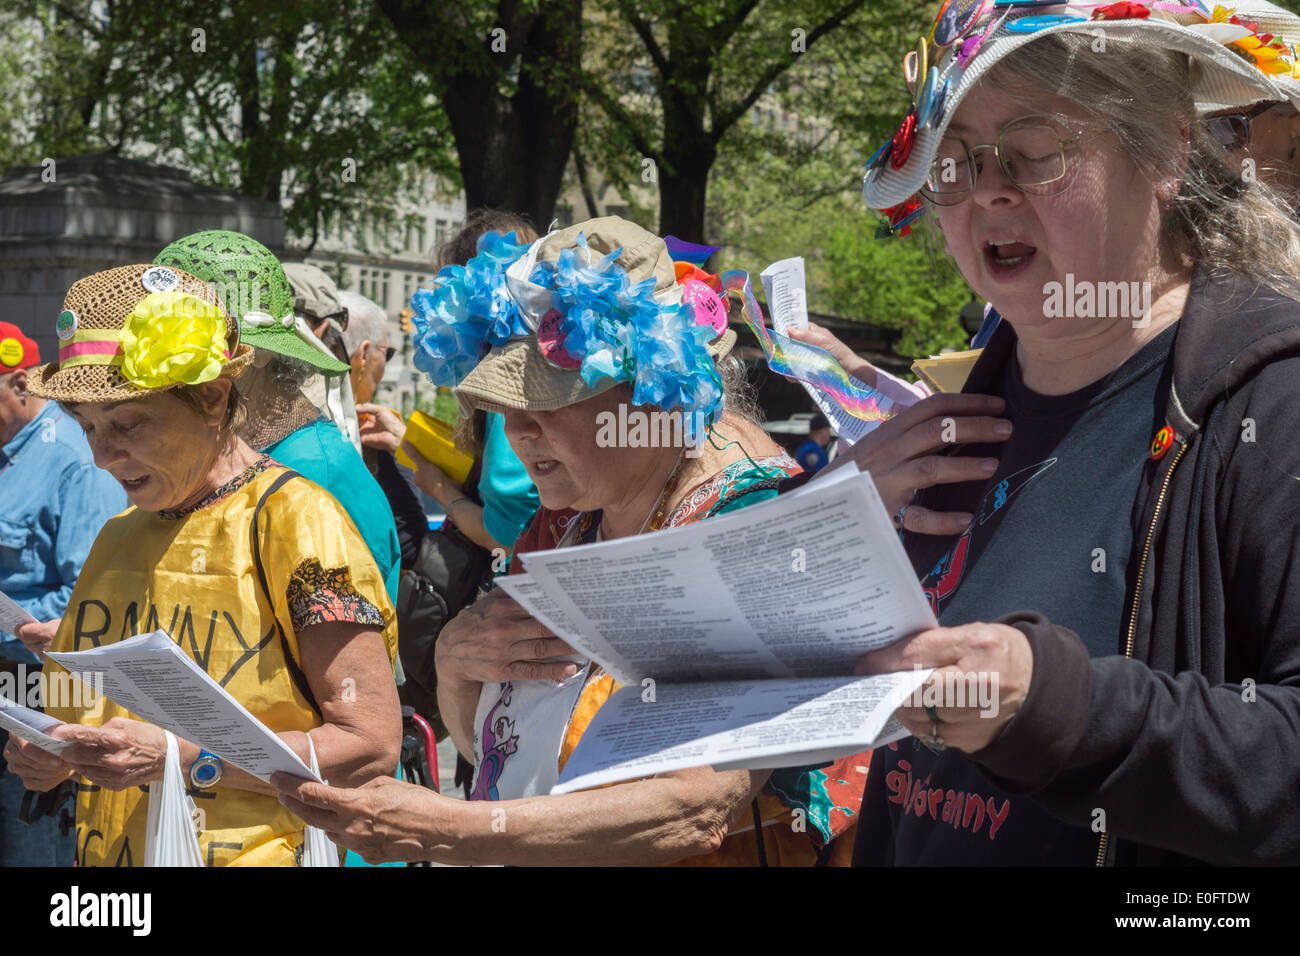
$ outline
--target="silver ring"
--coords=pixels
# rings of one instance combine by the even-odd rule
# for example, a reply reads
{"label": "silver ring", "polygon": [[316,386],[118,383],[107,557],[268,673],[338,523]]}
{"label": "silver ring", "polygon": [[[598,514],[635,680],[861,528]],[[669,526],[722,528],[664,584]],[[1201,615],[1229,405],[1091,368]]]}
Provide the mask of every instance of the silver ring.
{"label": "silver ring", "polygon": [[906,511],[907,511],[910,506],[909,504],[903,504],[895,513],[892,520],[894,525],[897,529],[902,530]]}

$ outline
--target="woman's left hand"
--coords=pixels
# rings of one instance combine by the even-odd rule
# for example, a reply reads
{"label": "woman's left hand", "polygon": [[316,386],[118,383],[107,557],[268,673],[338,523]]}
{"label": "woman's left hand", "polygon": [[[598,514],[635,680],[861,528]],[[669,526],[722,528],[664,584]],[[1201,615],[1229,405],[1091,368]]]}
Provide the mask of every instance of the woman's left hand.
{"label": "woman's left hand", "polygon": [[[1027,639],[1020,630],[1000,623],[974,623],[952,628],[941,627],[917,633],[910,638],[860,657],[854,673],[875,674],[933,668],[920,693],[922,701],[931,700],[939,719],[937,734],[946,745],[972,754],[993,742],[1023,703],[1033,675],[1033,654]],[[913,700],[895,711],[901,723],[915,736],[928,739],[937,730],[925,706],[912,706]]]}
{"label": "woman's left hand", "polygon": [[117,791],[162,779],[166,755],[166,738],[163,729],[146,722],[115,716],[101,727],[78,724],[65,724],[51,731],[52,736],[74,743],[61,754],[63,761],[94,783],[108,790]]}
{"label": "woman's left hand", "polygon": [[433,847],[447,843],[439,829],[439,801],[454,802],[427,789],[386,776],[376,778],[356,789],[343,789],[320,784],[281,772],[273,774],[270,781],[279,791],[280,802],[307,824],[321,829],[338,846],[355,851],[368,863],[425,861],[431,859]]}

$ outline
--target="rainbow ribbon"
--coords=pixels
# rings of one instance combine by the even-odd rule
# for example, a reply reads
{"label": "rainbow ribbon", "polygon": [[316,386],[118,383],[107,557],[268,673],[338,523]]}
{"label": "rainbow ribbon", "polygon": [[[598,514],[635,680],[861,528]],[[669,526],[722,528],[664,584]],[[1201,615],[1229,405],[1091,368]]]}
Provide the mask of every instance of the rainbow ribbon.
{"label": "rainbow ribbon", "polygon": [[742,318],[754,333],[772,370],[786,377],[806,383],[822,391],[854,417],[867,422],[879,424],[896,415],[891,399],[851,377],[843,367],[830,353],[767,328],[761,309],[754,295],[749,275],[745,270],[730,270],[718,276],[724,293],[735,297],[740,301]]}

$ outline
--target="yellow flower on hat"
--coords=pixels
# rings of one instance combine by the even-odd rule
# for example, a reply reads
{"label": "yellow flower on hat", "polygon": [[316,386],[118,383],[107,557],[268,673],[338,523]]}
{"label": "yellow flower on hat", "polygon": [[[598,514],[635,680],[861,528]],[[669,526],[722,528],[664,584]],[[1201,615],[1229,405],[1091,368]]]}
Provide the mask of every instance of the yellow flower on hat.
{"label": "yellow flower on hat", "polygon": [[123,353],[122,372],[126,379],[139,387],[149,389],[178,384],[198,384],[218,378],[223,363],[228,360],[226,320],[218,306],[188,294],[173,291],[151,293],[139,302],[126,321],[120,336]]}
{"label": "yellow flower on hat", "polygon": [[1287,49],[1281,44],[1275,41],[1266,44],[1256,34],[1231,43],[1231,45],[1241,50],[1251,57],[1256,67],[1268,74],[1291,74],[1291,69]]}

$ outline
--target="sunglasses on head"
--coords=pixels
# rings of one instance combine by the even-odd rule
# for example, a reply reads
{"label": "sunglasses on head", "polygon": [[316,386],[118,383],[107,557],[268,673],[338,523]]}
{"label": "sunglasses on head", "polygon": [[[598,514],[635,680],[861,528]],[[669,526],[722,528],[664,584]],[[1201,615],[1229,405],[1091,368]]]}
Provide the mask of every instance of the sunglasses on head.
{"label": "sunglasses on head", "polygon": [[1231,151],[1242,150],[1248,146],[1250,139],[1250,120],[1281,104],[1274,102],[1259,103],[1250,110],[1219,114],[1205,118],[1206,128],[1224,148]]}

